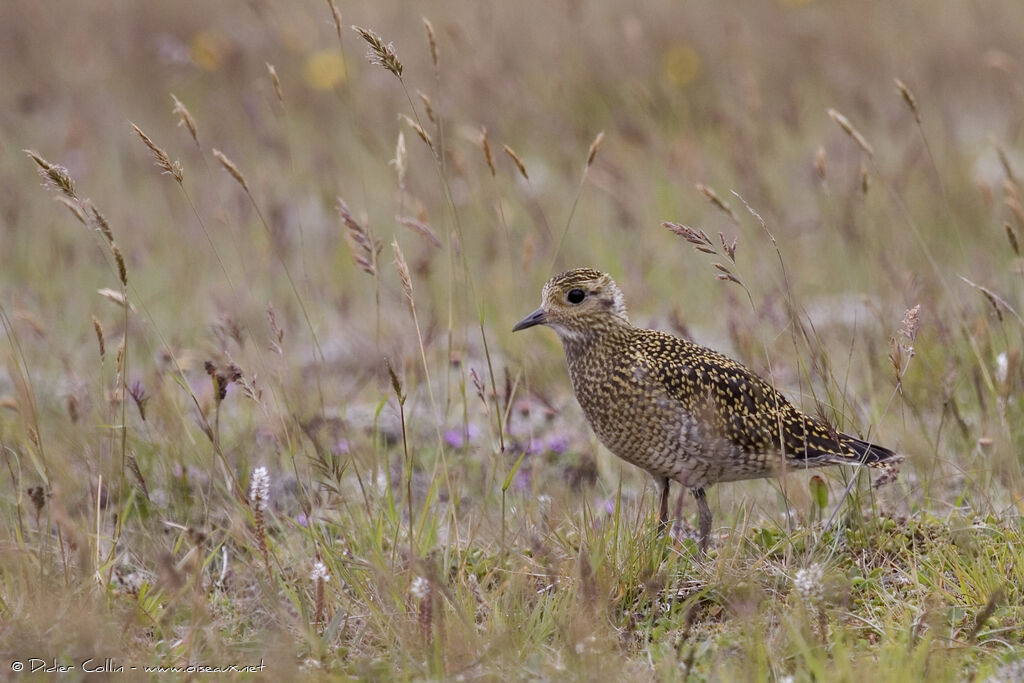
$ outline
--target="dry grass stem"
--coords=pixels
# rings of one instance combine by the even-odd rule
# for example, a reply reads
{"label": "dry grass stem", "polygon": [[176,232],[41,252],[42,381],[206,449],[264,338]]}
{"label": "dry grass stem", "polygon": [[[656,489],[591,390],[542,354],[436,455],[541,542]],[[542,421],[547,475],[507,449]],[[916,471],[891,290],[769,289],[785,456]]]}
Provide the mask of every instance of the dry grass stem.
{"label": "dry grass stem", "polygon": [[238,167],[225,155],[219,150],[215,148],[212,151],[214,156],[222,166],[241,186],[248,194],[249,189],[245,179]]}
{"label": "dry grass stem", "polygon": [[496,174],[496,170],[491,149],[489,142],[488,133],[486,127],[481,127],[481,139],[480,141],[487,165],[493,178]]}
{"label": "dry grass stem", "polygon": [[340,217],[348,230],[348,243],[355,262],[365,273],[375,277],[377,270],[377,258],[382,248],[382,243],[373,237],[368,228],[354,218],[347,204],[342,198],[338,196],[336,207]]}
{"label": "dry grass stem", "polygon": [[717,254],[711,239],[703,230],[690,227],[682,224],[666,221],[661,224],[675,234],[681,236],[696,247],[698,251],[709,254]]}
{"label": "dry grass stem", "polygon": [[407,169],[407,153],[404,132],[400,130],[396,142],[395,157],[390,163],[395,168],[397,175],[397,181],[400,189],[404,189]]}
{"label": "dry grass stem", "polygon": [[417,90],[417,95],[423,105],[428,119],[433,123],[437,122],[431,99],[424,92]]}
{"label": "dry grass stem", "polygon": [[342,39],[342,16],[335,3],[334,0],[326,0],[327,3],[331,11],[333,20],[339,41]]}
{"label": "dry grass stem", "polygon": [[1002,146],[997,144],[995,147],[999,161],[1008,180],[1013,183],[1016,183],[1016,178],[1008,156]]}
{"label": "dry grass stem", "polygon": [[172,93],[170,96],[174,102],[174,107],[171,112],[179,117],[179,126],[185,126],[197,147],[201,149],[201,146],[198,137],[196,124],[192,115],[185,105]]}
{"label": "dry grass stem", "polygon": [[87,226],[87,218],[80,202],[61,194],[56,197],[56,200],[67,208],[78,221]]}
{"label": "dry grass stem", "polygon": [[311,579],[314,584],[315,598],[315,605],[313,621],[313,625],[319,625],[323,623],[325,618],[325,584],[329,582],[331,577],[326,565],[319,558],[315,561],[311,575]]}
{"label": "dry grass stem", "polygon": [[734,222],[738,222],[738,218],[730,205],[726,202],[715,192],[713,188],[702,183],[697,183],[696,188],[709,202],[721,211],[727,214]]}
{"label": "dry grass stem", "polygon": [[604,139],[605,135],[604,131],[600,131],[590,145],[586,163],[586,167],[589,168],[593,163],[597,153]]}
{"label": "dry grass stem", "polygon": [[1017,225],[1018,229],[1024,230],[1024,208],[1022,208],[1022,204],[1016,196],[1010,195],[1005,198],[1004,203],[1011,213]]}
{"label": "dry grass stem", "polygon": [[485,386],[477,373],[472,367],[469,372],[475,391],[486,409],[488,407],[488,403]]}
{"label": "dry grass stem", "polygon": [[107,288],[102,288],[97,290],[97,293],[101,296],[123,307],[127,307],[129,311],[133,312],[135,311],[134,306],[130,303],[122,292]]}
{"label": "dry grass stem", "polygon": [[439,53],[433,25],[425,16],[422,19],[426,33],[432,63],[436,74],[439,73]]}
{"label": "dry grass stem", "polygon": [[524,179],[529,180],[529,178],[524,164],[522,160],[519,156],[508,144],[502,146],[504,151],[509,156],[515,164]]}
{"label": "dry grass stem", "polygon": [[982,293],[994,310],[999,321],[1003,322],[1003,317],[1002,308],[1008,310],[1020,323],[1024,324],[1024,319],[1005,299],[986,287],[976,283],[963,276],[959,276],[962,281]]}
{"label": "dry grass stem", "polygon": [[916,99],[905,83],[898,78],[894,79],[894,81],[903,99],[912,112],[916,122],[921,125],[921,118],[917,106]]}
{"label": "dry grass stem", "polygon": [[102,234],[109,244],[113,244],[114,238],[108,222],[105,217],[95,206],[91,201],[85,199],[84,208],[96,230]]}
{"label": "dry grass stem", "polygon": [[1018,238],[1016,232],[1009,221],[1004,222],[1004,227],[1008,240],[1015,255],[1020,256],[1020,252]]}
{"label": "dry grass stem", "polygon": [[404,114],[399,115],[411,129],[412,128],[429,148],[433,152],[435,151],[434,142],[428,133],[415,120]]}
{"label": "dry grass stem", "polygon": [[727,241],[723,233],[719,233],[720,240],[723,250],[728,258],[735,263],[735,256],[738,244],[738,238],[734,238],[731,243]]}
{"label": "dry grass stem", "polygon": [[270,63],[266,61],[265,65],[279,103],[283,106],[284,102],[283,94],[280,79],[274,66]]}
{"label": "dry grass stem", "polygon": [[390,358],[385,358],[385,364],[393,390],[399,403],[404,405],[406,398],[402,384],[391,362]]}
{"label": "dry grass stem", "polygon": [[400,224],[411,229],[431,245],[437,248],[442,248],[442,243],[434,229],[428,224],[422,221],[407,217],[398,217],[397,220]]}
{"label": "dry grass stem", "polygon": [[96,334],[101,362],[105,359],[105,344],[104,331],[101,322],[93,315],[92,320],[95,333]]}
{"label": "dry grass stem", "polygon": [[155,160],[156,164],[163,172],[172,176],[180,184],[183,180],[183,169],[179,161],[176,160],[172,162],[169,156],[163,149],[159,147],[135,124],[131,123],[132,128],[144,144],[151,152]]}
{"label": "dry grass stem", "polygon": [[869,144],[865,138],[851,123],[845,115],[830,107],[827,111],[829,116],[836,122],[839,127],[853,139],[856,143],[869,157],[873,157],[874,153],[873,147]]}
{"label": "dry grass stem", "polygon": [[150,500],[150,492],[144,476],[138,464],[136,456],[134,452],[129,452],[127,456],[127,463],[129,471],[133,474],[146,499]]}
{"label": "dry grass stem", "polygon": [[111,243],[111,248],[118,270],[119,278],[122,284],[126,286],[127,284],[126,265],[122,254],[116,243]]}
{"label": "dry grass stem", "polygon": [[910,361],[915,355],[914,345],[920,325],[920,304],[906,310],[899,330],[890,340],[891,350],[889,356],[895,375],[898,390],[902,391],[902,381]]}
{"label": "dry grass stem", "polygon": [[407,263],[396,239],[392,241],[392,246],[395,259],[395,263],[400,279],[403,291],[407,300],[408,304],[413,311],[415,307],[414,300],[413,289],[410,272]]}

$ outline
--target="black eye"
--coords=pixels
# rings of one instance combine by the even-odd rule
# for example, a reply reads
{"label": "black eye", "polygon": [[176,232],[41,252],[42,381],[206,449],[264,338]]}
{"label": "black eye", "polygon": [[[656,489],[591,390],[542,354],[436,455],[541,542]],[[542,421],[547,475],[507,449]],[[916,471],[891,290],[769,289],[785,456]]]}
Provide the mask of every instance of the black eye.
{"label": "black eye", "polygon": [[584,291],[581,289],[573,289],[568,292],[567,297],[568,302],[572,304],[578,304],[582,302],[586,296]]}

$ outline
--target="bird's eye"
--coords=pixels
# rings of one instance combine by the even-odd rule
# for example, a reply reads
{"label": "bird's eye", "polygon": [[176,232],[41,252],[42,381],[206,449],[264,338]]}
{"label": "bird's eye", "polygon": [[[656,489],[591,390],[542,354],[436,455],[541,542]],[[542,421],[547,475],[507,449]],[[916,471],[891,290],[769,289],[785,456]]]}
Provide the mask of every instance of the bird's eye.
{"label": "bird's eye", "polygon": [[582,302],[586,296],[584,290],[576,288],[578,289],[573,289],[568,292],[567,297],[568,302],[572,304],[578,304]]}

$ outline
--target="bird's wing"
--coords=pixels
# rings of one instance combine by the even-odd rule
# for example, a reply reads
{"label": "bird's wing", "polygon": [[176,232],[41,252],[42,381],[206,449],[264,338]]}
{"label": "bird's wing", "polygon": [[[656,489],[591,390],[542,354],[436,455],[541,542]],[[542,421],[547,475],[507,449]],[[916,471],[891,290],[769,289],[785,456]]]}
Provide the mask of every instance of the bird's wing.
{"label": "bird's wing", "polygon": [[647,338],[644,353],[653,357],[651,365],[658,368],[658,379],[669,396],[719,438],[724,438],[746,453],[786,453],[786,459],[803,466],[816,464],[821,459],[832,456],[842,457],[847,454],[838,434],[821,421],[807,416],[790,403],[780,392],[741,364],[717,352],[669,335],[660,333]]}

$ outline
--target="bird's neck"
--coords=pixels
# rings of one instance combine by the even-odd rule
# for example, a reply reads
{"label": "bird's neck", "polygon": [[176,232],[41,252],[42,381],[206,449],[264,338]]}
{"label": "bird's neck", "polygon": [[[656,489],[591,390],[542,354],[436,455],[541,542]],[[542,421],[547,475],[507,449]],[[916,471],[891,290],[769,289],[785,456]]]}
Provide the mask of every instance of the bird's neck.
{"label": "bird's neck", "polygon": [[562,328],[556,330],[564,348],[567,358],[573,358],[597,352],[606,347],[621,347],[622,343],[635,329],[626,319],[617,317],[613,320],[605,322],[601,325],[589,326],[585,329]]}

